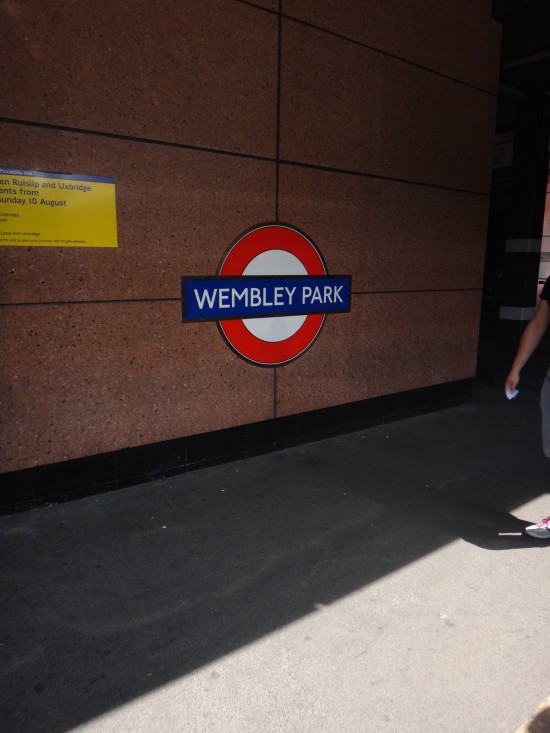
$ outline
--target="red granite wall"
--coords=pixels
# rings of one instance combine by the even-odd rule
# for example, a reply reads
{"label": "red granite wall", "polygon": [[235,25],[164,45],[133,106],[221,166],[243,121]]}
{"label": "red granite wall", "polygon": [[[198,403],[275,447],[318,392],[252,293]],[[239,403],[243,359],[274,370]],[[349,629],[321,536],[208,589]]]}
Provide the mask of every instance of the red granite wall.
{"label": "red granite wall", "polygon": [[[499,26],[490,20],[490,0],[355,2],[284,0],[281,16],[278,0],[166,0],[161,13],[155,3],[53,0],[40,6],[7,0],[0,9],[1,33],[11,41],[0,62],[0,167],[113,177],[116,185],[118,248],[0,247],[2,455],[0,473],[259,421],[425,386],[472,377],[475,370],[499,51]],[[238,358],[223,341],[215,325],[181,323],[180,276],[213,275],[228,245],[247,227],[278,218],[307,232],[319,247],[332,274],[352,274],[352,312],[328,318],[320,337],[302,358],[276,370],[255,367]]]}

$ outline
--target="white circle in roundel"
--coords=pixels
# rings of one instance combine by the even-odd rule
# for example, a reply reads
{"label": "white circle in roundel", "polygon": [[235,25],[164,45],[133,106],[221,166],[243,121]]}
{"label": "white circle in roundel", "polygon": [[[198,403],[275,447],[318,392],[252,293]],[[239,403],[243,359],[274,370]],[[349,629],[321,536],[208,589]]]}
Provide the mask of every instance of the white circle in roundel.
{"label": "white circle in roundel", "polygon": [[[309,275],[301,261],[295,256],[287,251],[274,249],[265,251],[253,258],[243,271],[242,276],[268,276],[281,275],[298,276]],[[271,317],[248,319],[243,319],[242,322],[249,332],[259,339],[268,342],[277,342],[285,340],[293,335],[301,328],[307,317],[306,315],[294,315],[290,316]]]}

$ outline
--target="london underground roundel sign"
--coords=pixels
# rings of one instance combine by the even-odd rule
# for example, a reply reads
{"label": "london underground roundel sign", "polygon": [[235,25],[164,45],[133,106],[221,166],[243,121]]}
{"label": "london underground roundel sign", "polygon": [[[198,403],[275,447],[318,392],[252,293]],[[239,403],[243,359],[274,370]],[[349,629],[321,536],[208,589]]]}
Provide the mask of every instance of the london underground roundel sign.
{"label": "london underground roundel sign", "polygon": [[324,260],[316,246],[303,232],[287,224],[262,224],[238,236],[220,263],[216,277],[182,277],[183,321],[216,320],[223,336],[231,348],[244,359],[258,366],[280,366],[296,359],[310,347],[322,329],[327,314],[350,311],[351,280],[349,276],[329,277]]}

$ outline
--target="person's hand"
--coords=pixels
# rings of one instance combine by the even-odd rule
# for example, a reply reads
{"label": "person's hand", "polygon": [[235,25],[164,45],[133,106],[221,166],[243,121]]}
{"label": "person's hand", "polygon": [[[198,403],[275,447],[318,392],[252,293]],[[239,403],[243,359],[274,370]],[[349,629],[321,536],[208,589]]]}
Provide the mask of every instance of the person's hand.
{"label": "person's hand", "polygon": [[518,384],[520,380],[519,373],[515,372],[516,371],[511,371],[505,381],[504,388],[505,392],[511,393],[516,389]]}

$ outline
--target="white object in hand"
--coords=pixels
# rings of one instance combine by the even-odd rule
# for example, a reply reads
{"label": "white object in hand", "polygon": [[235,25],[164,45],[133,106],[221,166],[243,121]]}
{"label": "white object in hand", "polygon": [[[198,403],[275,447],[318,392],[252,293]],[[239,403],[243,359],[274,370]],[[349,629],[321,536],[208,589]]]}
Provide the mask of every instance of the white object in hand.
{"label": "white object in hand", "polygon": [[517,389],[511,390],[509,387],[506,391],[506,395],[509,400],[514,399],[519,393],[519,391]]}

